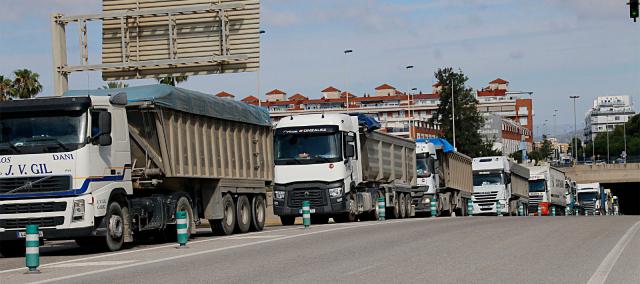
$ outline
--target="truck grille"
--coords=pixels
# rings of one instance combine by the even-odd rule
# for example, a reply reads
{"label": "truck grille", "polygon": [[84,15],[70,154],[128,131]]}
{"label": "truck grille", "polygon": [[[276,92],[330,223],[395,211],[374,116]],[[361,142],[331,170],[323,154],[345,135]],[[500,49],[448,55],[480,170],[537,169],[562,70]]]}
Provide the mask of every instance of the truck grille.
{"label": "truck grille", "polygon": [[0,180],[0,195],[7,194],[41,193],[68,191],[71,187],[71,176],[48,176],[44,177],[40,176],[38,177],[4,178]]}
{"label": "truck grille", "polygon": [[491,191],[493,192],[479,193],[473,193],[474,203],[475,203],[481,206],[491,206],[496,203],[495,202],[497,199],[498,192],[496,191]]}
{"label": "truck grille", "polygon": [[35,218],[13,219],[8,219],[0,220],[0,228],[11,229],[19,229],[24,228],[28,225],[37,225],[41,228],[46,227],[53,227],[64,224],[64,217],[60,216],[58,217],[51,217]]}
{"label": "truck grille", "polygon": [[543,196],[530,196],[529,199],[529,205],[532,206],[538,206],[538,205],[542,200]]}
{"label": "truck grille", "polygon": [[[325,195],[325,191],[320,189],[305,189],[303,190],[295,190],[290,192],[288,201],[288,205],[293,208],[298,207],[302,207],[302,202],[306,200],[310,202],[311,207],[325,206],[327,203]],[[304,194],[308,192],[308,195]]]}
{"label": "truck grille", "polygon": [[9,214],[32,213],[36,213],[55,212],[66,211],[67,202],[43,202],[41,203],[32,203],[14,204],[10,204],[0,205],[0,214]]}

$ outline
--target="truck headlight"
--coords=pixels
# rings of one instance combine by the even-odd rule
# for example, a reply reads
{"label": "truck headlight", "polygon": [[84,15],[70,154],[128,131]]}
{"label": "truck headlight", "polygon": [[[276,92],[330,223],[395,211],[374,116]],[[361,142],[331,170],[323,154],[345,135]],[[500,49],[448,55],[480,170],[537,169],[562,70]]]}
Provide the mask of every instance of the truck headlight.
{"label": "truck headlight", "polygon": [[424,198],[422,202],[424,204],[430,204],[430,199],[428,198]]}
{"label": "truck headlight", "polygon": [[76,221],[80,221],[84,219],[85,211],[85,201],[83,200],[76,200],[74,201],[73,212],[73,220]]}
{"label": "truck headlight", "polygon": [[342,187],[337,187],[335,188],[329,188],[329,194],[331,198],[336,198],[342,196],[343,192],[343,191]]}
{"label": "truck headlight", "polygon": [[285,196],[285,192],[283,191],[274,191],[274,198],[277,199],[283,200]]}

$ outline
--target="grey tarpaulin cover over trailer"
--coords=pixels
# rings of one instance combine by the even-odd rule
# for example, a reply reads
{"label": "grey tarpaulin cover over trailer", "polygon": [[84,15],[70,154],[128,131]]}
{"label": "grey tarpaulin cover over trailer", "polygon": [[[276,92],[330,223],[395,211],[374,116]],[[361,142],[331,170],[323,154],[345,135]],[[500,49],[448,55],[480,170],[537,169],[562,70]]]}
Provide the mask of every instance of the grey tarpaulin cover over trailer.
{"label": "grey tarpaulin cover over trailer", "polygon": [[202,115],[215,118],[263,126],[271,126],[272,124],[267,110],[262,108],[225,98],[220,98],[212,95],[171,86],[158,84],[159,85],[152,85],[122,88],[90,90],[71,90],[64,93],[64,96],[72,96],[76,97],[89,96],[104,96],[126,92],[129,103],[148,101],[167,108],[194,114]]}

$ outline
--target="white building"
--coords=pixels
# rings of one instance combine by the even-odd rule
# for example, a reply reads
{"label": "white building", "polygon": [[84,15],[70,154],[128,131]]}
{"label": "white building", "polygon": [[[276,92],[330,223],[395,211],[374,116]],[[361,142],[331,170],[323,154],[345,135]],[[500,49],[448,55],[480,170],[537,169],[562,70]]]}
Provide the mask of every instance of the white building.
{"label": "white building", "polygon": [[591,142],[599,134],[614,130],[616,126],[627,122],[635,113],[632,106],[631,96],[602,96],[593,101],[593,106],[587,113],[585,119],[585,128],[584,130],[585,142]]}

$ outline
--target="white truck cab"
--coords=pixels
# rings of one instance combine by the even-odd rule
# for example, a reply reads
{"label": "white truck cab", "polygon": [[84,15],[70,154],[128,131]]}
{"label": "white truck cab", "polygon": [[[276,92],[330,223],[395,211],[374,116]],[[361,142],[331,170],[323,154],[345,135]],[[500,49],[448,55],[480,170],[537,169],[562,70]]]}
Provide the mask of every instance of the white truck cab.
{"label": "white truck cab", "polygon": [[[507,158],[502,156],[497,156],[493,157],[481,157],[472,159],[473,181],[473,193],[472,197],[473,203],[473,214],[490,214],[507,213],[511,211],[510,204],[511,193],[510,170],[510,164]],[[498,211],[498,204],[501,211]]]}

